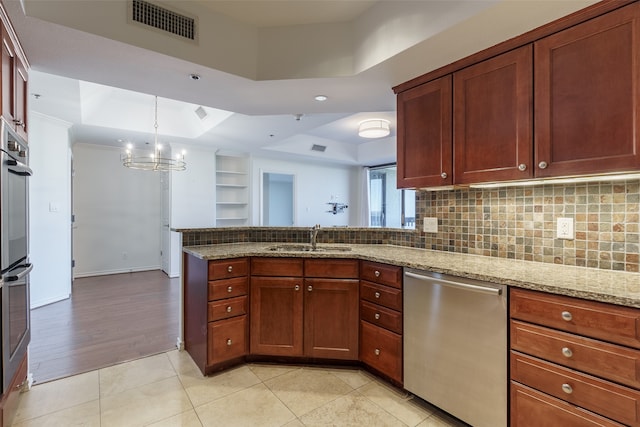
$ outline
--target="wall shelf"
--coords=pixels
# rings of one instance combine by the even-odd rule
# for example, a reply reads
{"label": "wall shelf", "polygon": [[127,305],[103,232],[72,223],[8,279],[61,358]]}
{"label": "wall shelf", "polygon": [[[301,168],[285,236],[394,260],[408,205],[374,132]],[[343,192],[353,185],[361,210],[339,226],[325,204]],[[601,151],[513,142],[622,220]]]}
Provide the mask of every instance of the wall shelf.
{"label": "wall shelf", "polygon": [[240,155],[216,155],[216,226],[220,227],[231,226],[244,226],[249,224],[249,157]]}

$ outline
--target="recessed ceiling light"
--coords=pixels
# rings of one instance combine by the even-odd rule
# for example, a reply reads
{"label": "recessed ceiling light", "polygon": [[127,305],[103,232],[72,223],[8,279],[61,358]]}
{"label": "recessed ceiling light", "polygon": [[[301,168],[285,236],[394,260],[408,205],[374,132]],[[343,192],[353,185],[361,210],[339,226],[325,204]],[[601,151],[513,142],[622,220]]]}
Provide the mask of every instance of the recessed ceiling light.
{"label": "recessed ceiling light", "polygon": [[201,76],[197,74],[189,74],[190,79],[194,80],[195,81],[200,80],[201,78]]}
{"label": "recessed ceiling light", "polygon": [[323,95],[318,95],[313,98],[317,101],[322,102],[327,100],[328,98],[327,96]]}

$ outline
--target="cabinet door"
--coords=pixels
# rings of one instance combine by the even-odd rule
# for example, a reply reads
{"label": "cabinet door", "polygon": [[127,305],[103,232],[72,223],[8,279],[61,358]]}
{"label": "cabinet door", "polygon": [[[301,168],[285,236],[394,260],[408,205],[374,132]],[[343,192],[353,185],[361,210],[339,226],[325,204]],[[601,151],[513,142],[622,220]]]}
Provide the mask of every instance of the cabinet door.
{"label": "cabinet door", "polygon": [[640,168],[640,146],[638,142],[638,125],[640,117],[640,47],[640,32],[638,28],[640,5],[636,3],[591,20],[535,42],[535,95],[536,175],[541,177],[574,175],[617,171],[636,170]]}
{"label": "cabinet door", "polygon": [[303,327],[303,302],[302,279],[298,278],[268,277],[251,277],[250,312],[250,348],[252,354],[284,356],[303,356],[303,343],[302,339]]}
{"label": "cabinet door", "polygon": [[397,140],[397,188],[411,188],[448,185],[452,183],[452,150],[451,125],[452,119],[451,100],[451,76],[446,76],[398,94],[397,101],[397,115],[398,119]]}
{"label": "cabinet door", "polygon": [[358,360],[358,280],[346,279],[306,279],[304,283],[304,351],[306,356],[323,358]]}
{"label": "cabinet door", "polygon": [[15,65],[15,57],[13,47],[5,28],[2,26],[2,43],[1,74],[1,88],[2,92],[1,96],[2,100],[2,115],[9,123],[13,123],[14,115],[14,83],[15,79],[14,75]]}
{"label": "cabinet door", "polygon": [[525,179],[533,176],[532,167],[533,150],[532,127],[532,47],[528,45],[468,67],[454,74],[454,183],[458,184]]}
{"label": "cabinet door", "polygon": [[26,141],[27,138],[27,125],[28,107],[27,103],[28,97],[28,76],[26,68],[20,59],[18,57],[16,61],[15,78],[15,106],[14,121],[17,133],[23,137]]}

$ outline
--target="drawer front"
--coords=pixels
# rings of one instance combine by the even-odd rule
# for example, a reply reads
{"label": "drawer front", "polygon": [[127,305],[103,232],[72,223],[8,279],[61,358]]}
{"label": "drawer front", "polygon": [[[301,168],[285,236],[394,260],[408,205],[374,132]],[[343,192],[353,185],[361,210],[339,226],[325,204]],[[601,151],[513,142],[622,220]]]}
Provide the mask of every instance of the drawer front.
{"label": "drawer front", "polygon": [[209,282],[209,301],[223,299],[246,295],[248,288],[248,277],[242,277],[238,278]]}
{"label": "drawer front", "polygon": [[361,319],[366,321],[374,325],[382,327],[392,331],[398,334],[402,334],[402,313],[388,309],[382,306],[370,303],[365,301],[361,301],[360,306],[360,313]]}
{"label": "drawer front", "polygon": [[623,425],[550,396],[517,383],[511,382],[511,427],[531,427],[533,422],[540,426],[567,427],[622,427]]}
{"label": "drawer front", "polygon": [[560,366],[512,351],[511,358],[511,376],[513,380],[521,383],[548,394],[622,423],[635,426],[640,425],[640,392],[635,390],[568,369]]}
{"label": "drawer front", "polygon": [[359,264],[357,260],[341,259],[304,259],[304,273],[305,277],[330,278],[353,279],[359,279]]}
{"label": "drawer front", "polygon": [[361,264],[360,278],[369,281],[390,286],[401,289],[402,285],[402,269],[401,267],[366,261],[362,261]]}
{"label": "drawer front", "polygon": [[360,290],[361,299],[369,301],[398,311],[402,311],[402,291],[398,289],[376,284],[371,282],[361,281]]}
{"label": "drawer front", "polygon": [[620,344],[640,349],[640,343],[638,327],[640,316],[640,310],[592,301],[588,301],[570,297],[546,294],[518,289],[511,289],[510,314],[512,318],[538,324],[565,331]]}
{"label": "drawer front", "polygon": [[640,351],[566,333],[538,326],[511,320],[511,345],[512,349],[550,361],[606,379],[640,389]]}
{"label": "drawer front", "polygon": [[208,323],[208,365],[212,365],[243,356],[247,354],[247,327],[246,316],[242,316],[234,318],[215,322]]}
{"label": "drawer front", "polygon": [[215,280],[224,279],[243,276],[247,276],[249,272],[249,263],[248,258],[240,258],[236,259],[213,261],[209,261],[208,270],[208,280]]}
{"label": "drawer front", "polygon": [[402,337],[385,329],[377,327],[361,320],[360,325],[360,360],[371,367],[397,381],[402,384]]}
{"label": "drawer front", "polygon": [[208,303],[208,321],[210,322],[247,314],[247,297],[245,296],[223,300],[211,302]]}
{"label": "drawer front", "polygon": [[302,277],[303,273],[303,258],[263,258],[255,257],[251,259],[251,274],[255,276],[293,277]]}

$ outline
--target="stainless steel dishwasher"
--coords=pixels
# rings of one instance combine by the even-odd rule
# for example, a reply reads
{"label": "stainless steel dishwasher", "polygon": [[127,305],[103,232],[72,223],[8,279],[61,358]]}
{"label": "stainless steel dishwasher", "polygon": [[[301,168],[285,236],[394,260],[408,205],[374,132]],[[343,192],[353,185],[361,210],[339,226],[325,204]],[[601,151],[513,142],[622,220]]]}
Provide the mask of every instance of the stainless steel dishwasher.
{"label": "stainless steel dishwasher", "polygon": [[407,390],[474,427],[503,427],[507,425],[507,299],[505,286],[424,271],[405,269],[404,278],[404,385]]}

